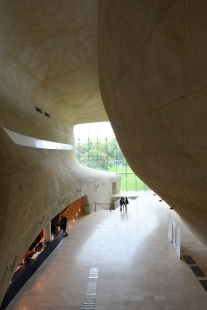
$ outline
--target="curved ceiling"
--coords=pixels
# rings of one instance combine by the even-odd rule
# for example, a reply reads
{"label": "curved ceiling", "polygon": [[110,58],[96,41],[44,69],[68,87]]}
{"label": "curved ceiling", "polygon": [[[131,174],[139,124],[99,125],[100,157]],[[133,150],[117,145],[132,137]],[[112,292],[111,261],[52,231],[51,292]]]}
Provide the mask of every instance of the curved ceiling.
{"label": "curved ceiling", "polygon": [[44,110],[52,116],[68,121],[72,124],[87,122],[107,120],[99,89],[97,69],[97,30],[98,0],[52,0],[37,1],[25,0],[20,1],[12,0],[1,1],[0,20],[0,62],[1,69],[0,76],[0,100],[25,113],[31,113],[35,106]]}

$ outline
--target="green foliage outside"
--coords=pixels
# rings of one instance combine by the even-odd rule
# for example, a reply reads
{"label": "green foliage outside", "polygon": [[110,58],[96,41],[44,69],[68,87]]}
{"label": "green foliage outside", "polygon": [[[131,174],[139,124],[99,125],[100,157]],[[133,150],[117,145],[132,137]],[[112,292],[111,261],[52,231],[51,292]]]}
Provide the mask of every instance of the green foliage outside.
{"label": "green foliage outside", "polygon": [[142,181],[136,176],[128,165],[125,167],[126,166],[119,167],[121,166],[113,166],[107,171],[110,172],[115,172],[121,175],[121,190],[124,191],[150,191],[151,189]]}
{"label": "green foliage outside", "polygon": [[124,191],[150,190],[133,172],[126,161],[121,151],[116,139],[106,140],[91,140],[81,140],[76,141],[76,156],[79,163],[90,168],[107,171],[108,172],[115,172],[121,175],[121,190]]}

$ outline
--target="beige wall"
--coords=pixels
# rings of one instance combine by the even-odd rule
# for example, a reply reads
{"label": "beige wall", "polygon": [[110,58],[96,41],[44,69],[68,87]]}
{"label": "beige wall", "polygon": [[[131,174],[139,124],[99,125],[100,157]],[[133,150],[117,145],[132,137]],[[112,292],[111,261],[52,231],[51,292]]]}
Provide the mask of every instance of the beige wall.
{"label": "beige wall", "polygon": [[[13,0],[0,3],[0,100],[22,113],[33,117],[35,105],[50,114],[53,120],[60,119],[73,124],[97,121],[106,121],[107,117],[103,106],[99,88],[97,68],[97,50],[96,45],[98,0],[82,1],[78,0],[68,1],[40,1],[24,0],[20,1]],[[48,122],[46,116],[43,122]]]}
{"label": "beige wall", "polygon": [[[112,177],[108,174],[95,171],[82,167],[76,163],[74,151],[41,150],[15,145],[4,131],[3,127],[24,135],[63,143],[74,144],[73,125],[84,122],[105,121],[109,118],[126,159],[135,173],[167,202],[172,205],[198,238],[207,245],[206,210],[207,194],[207,146],[206,142],[207,130],[206,122],[207,108],[207,63],[206,2],[202,0],[158,0],[154,1],[148,0],[100,0],[98,13],[98,0],[52,1],[11,0],[0,3],[0,137],[1,141],[0,156],[0,239],[1,262],[0,281],[0,299],[1,301],[13,273],[5,270],[13,261],[15,255],[22,256],[37,234],[51,218],[75,200],[84,196],[89,207],[88,212],[92,211],[94,201],[108,201],[112,188]],[[35,111],[37,107],[50,114],[50,118]],[[97,61],[97,21],[98,15],[98,64]],[[45,216],[42,226],[37,223]],[[99,188],[94,187],[96,183],[100,184]]]}
{"label": "beige wall", "polygon": [[[11,279],[13,272],[7,270],[7,265],[12,265],[15,256],[18,255],[20,260],[30,245],[41,230],[54,216],[74,201],[83,196],[87,197],[89,207],[88,213],[93,212],[94,208],[94,201],[101,201],[110,202],[112,191],[112,178],[120,179],[119,178],[106,173],[83,167],[76,162],[74,151],[45,150],[16,145],[10,138],[2,128],[0,132],[1,137],[0,168],[1,173],[0,184],[0,230],[1,242],[0,240],[1,264],[0,278],[1,284],[1,299],[4,295],[8,284]],[[5,108],[0,118],[2,126],[7,128],[14,129],[24,134],[29,131],[31,137],[41,137],[42,139],[72,144],[74,144],[72,128],[66,124],[67,131],[63,130],[65,124],[61,123],[59,128],[46,125],[42,123],[33,121],[28,117],[24,121],[21,114],[12,109],[8,112]],[[43,224],[38,224],[41,220],[44,216]],[[96,188],[97,183],[101,185]]]}
{"label": "beige wall", "polygon": [[207,46],[207,6],[206,1],[162,0],[151,1],[139,0],[121,1],[109,0],[100,0],[98,32],[98,62],[100,86],[104,104],[118,141],[127,161],[135,173],[151,188],[156,192],[168,203],[174,207],[176,211],[199,239],[207,246],[207,145],[206,141],[207,133]]}
{"label": "beige wall", "polygon": [[[11,265],[16,255],[20,259],[41,230],[55,215],[74,201],[84,196],[89,206],[86,212],[91,213],[94,209],[94,201],[110,201],[112,192],[112,175],[83,167],[76,162],[74,151],[46,150],[17,145],[12,141],[3,128],[34,138],[74,145],[73,126],[78,123],[108,120],[103,106],[98,83],[96,41],[98,0],[78,1],[36,1],[26,0],[20,1],[12,0],[0,3],[0,139],[1,143],[0,152],[0,261],[1,265],[0,278],[0,303],[4,295],[12,276],[13,272],[7,270],[7,265]],[[36,112],[36,106],[42,110],[43,114]],[[50,118],[44,116],[45,112],[50,114]],[[43,224],[38,224],[42,219],[44,214]],[[99,188],[94,187],[99,182]],[[116,177],[118,184],[120,178]]]}

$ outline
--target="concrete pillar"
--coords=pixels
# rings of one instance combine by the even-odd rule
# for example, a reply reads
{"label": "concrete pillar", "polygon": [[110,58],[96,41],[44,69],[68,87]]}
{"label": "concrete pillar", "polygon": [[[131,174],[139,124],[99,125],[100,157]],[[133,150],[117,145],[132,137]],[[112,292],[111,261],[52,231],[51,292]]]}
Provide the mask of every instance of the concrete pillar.
{"label": "concrete pillar", "polygon": [[46,242],[50,242],[51,240],[51,221],[45,226],[44,231],[44,238]]}

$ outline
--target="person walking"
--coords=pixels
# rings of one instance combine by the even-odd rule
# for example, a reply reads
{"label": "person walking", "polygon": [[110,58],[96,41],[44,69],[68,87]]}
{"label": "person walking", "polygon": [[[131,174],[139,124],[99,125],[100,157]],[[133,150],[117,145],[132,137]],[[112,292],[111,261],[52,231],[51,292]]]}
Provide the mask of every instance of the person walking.
{"label": "person walking", "polygon": [[122,211],[122,207],[123,209],[125,205],[125,201],[124,197],[121,197],[120,202],[120,211]]}

